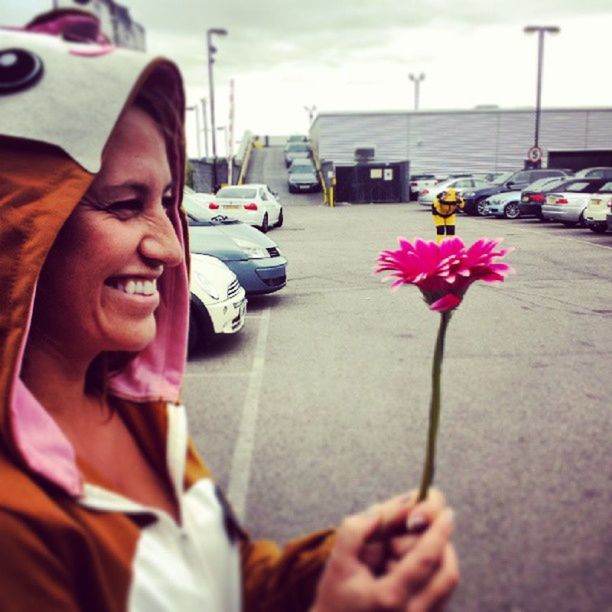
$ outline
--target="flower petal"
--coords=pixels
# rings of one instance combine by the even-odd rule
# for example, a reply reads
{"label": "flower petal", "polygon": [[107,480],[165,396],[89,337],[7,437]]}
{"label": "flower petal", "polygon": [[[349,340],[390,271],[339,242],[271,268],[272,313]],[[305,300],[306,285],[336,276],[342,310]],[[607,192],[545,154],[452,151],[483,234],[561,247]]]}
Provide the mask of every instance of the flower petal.
{"label": "flower petal", "polygon": [[461,302],[461,298],[454,294],[448,293],[443,297],[436,301],[430,305],[430,309],[436,311],[446,311],[455,309]]}

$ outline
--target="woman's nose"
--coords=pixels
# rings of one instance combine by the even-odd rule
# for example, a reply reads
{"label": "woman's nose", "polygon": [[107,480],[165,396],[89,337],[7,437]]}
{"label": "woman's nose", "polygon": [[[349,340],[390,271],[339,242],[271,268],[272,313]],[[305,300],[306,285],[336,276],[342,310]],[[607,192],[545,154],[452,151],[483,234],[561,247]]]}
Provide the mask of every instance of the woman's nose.
{"label": "woman's nose", "polygon": [[183,250],[175,229],[168,215],[163,211],[157,215],[155,222],[151,225],[150,230],[143,239],[140,247],[142,255],[148,259],[154,260],[162,264],[166,267],[173,267],[179,265],[183,260]]}

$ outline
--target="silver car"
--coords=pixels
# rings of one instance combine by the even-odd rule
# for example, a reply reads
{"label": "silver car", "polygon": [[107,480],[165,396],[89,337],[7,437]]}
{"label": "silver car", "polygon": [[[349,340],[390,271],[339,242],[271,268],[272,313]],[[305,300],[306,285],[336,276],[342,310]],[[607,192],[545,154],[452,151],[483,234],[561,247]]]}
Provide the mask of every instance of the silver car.
{"label": "silver car", "polygon": [[472,191],[490,186],[490,183],[482,179],[467,177],[461,178],[454,178],[439,182],[433,186],[424,189],[419,193],[418,202],[421,206],[431,207],[436,196],[440,193],[451,188],[455,189],[459,195],[467,191]]}
{"label": "silver car", "polygon": [[546,219],[560,222],[569,228],[578,224],[582,226],[586,225],[585,218],[585,211],[591,196],[597,193],[612,193],[612,180],[599,178],[576,178],[563,184],[562,191],[557,191],[547,194],[545,202],[542,208],[542,217]]}

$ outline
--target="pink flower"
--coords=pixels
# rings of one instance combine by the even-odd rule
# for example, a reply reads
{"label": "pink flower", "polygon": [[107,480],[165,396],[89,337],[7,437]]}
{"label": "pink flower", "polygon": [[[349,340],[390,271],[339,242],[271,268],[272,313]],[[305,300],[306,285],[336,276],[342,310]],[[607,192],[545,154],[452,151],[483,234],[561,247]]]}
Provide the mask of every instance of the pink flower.
{"label": "pink flower", "polygon": [[472,283],[479,280],[487,282],[501,282],[513,270],[507,263],[496,263],[495,259],[503,257],[514,249],[496,249],[502,239],[492,240],[483,237],[467,248],[459,237],[448,238],[441,243],[429,242],[416,238],[413,243],[400,237],[398,250],[381,251],[377,260],[378,266],[376,273],[388,271],[392,273],[383,280],[395,279],[391,287],[393,289],[405,284],[412,284],[418,287],[432,310],[443,311],[453,310],[460,304],[465,293]]}

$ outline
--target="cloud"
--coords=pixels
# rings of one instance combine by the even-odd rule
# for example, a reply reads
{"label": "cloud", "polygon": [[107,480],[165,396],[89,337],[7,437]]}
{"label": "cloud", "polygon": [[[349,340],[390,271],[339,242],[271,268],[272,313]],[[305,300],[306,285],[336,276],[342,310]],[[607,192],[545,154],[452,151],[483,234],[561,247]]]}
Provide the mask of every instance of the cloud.
{"label": "cloud", "polygon": [[[187,74],[199,74],[206,62],[206,29],[214,27],[223,27],[229,31],[228,37],[215,37],[218,51],[215,69],[223,79],[235,74],[268,69],[285,64],[293,64],[296,70],[308,63],[330,68],[379,51],[401,32],[408,40],[416,29],[431,28],[431,45],[461,44],[461,40],[446,41],[437,37],[438,30],[455,28],[469,35],[470,29],[490,25],[524,24],[536,20],[552,21],[571,15],[585,15],[589,13],[610,13],[612,9],[609,0],[591,0],[587,3],[574,0],[516,0],[511,3],[498,4],[485,0],[471,0],[455,3],[444,0],[423,0],[416,2],[401,0],[262,0],[228,0],[220,1],[184,0],[180,2],[140,0],[123,0],[130,6],[133,17],[146,27],[150,49],[169,55],[177,60]],[[418,49],[416,55],[423,54],[423,49]]]}

